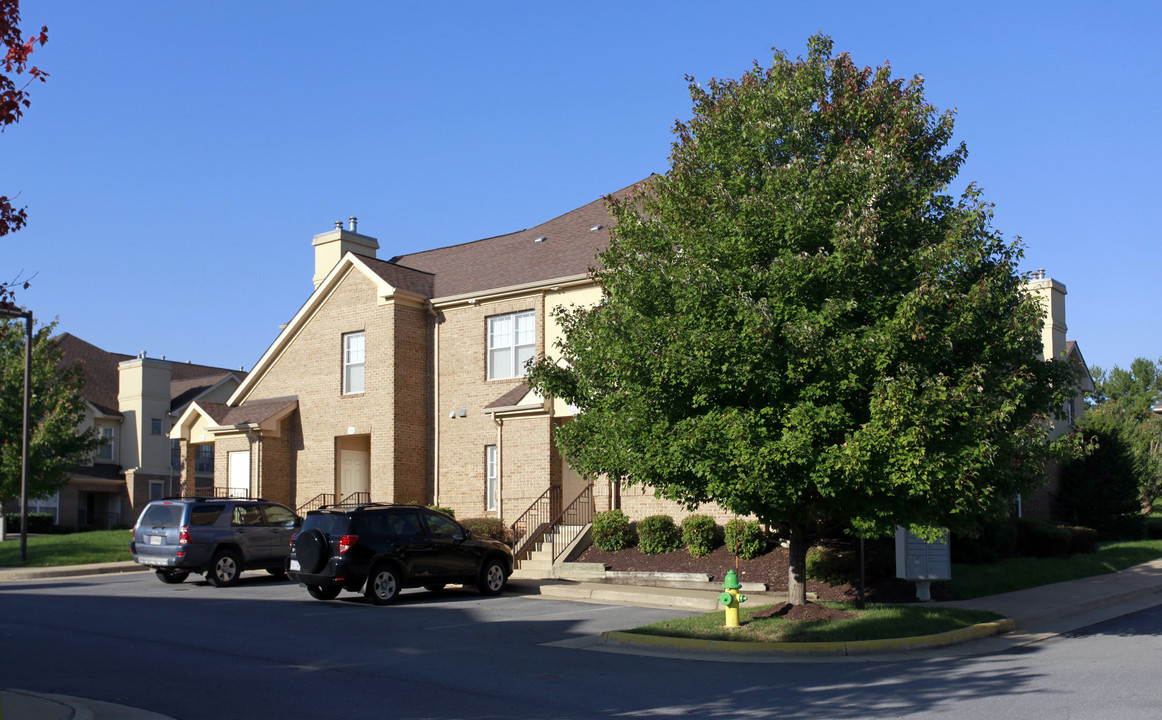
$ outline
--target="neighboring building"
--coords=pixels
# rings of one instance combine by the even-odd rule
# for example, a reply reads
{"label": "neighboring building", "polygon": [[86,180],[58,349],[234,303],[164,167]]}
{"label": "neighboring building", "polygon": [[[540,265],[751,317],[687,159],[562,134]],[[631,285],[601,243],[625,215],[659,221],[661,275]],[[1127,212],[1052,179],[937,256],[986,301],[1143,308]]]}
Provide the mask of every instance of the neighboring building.
{"label": "neighboring building", "polygon": [[[61,527],[99,529],[134,523],[141,508],[151,499],[180,493],[176,446],[168,437],[174,419],[192,400],[223,401],[239,386],[246,373],[219,368],[149,358],[108,352],[65,332],[55,339],[62,352],[62,364],[81,364],[86,382],[82,393],[87,405],[82,431],[93,427],[103,442],[89,464],[71,469],[69,485],[51,497],[29,500],[29,512],[52,512]],[[209,480],[212,476],[212,456],[202,455],[200,466],[190,468],[191,473],[199,472]]]}
{"label": "neighboring building", "polygon": [[[1064,417],[1054,420],[1049,439],[1053,440],[1075,429],[1083,419],[1085,408],[1085,395],[1094,391],[1095,385],[1077,343],[1066,339],[1067,328],[1065,310],[1065,298],[1067,290],[1064,284],[1045,276],[1044,270],[1038,270],[1026,286],[1030,292],[1039,298],[1046,313],[1042,334],[1043,359],[1066,358],[1075,367],[1077,382],[1074,395],[1064,409]],[[1047,483],[1028,497],[1018,499],[1017,515],[1051,519],[1057,518],[1056,499],[1060,490],[1062,469],[1055,461],[1047,467]]]}

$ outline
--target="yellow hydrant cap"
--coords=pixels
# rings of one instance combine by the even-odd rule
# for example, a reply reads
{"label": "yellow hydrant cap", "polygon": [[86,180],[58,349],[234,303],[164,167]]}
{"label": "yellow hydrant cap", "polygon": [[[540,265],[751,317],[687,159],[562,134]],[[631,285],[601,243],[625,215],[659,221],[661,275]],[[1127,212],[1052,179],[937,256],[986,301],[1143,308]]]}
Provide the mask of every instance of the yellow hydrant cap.
{"label": "yellow hydrant cap", "polygon": [[740,589],[741,586],[738,580],[736,570],[728,570],[724,580],[724,589]]}

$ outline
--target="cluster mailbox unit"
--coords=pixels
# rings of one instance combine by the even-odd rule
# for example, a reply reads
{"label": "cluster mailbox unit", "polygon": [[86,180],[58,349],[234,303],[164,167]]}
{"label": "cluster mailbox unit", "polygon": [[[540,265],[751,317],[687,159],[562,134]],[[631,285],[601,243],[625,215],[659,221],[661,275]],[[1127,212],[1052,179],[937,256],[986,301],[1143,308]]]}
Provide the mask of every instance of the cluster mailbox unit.
{"label": "cluster mailbox unit", "polygon": [[931,601],[930,587],[931,581],[951,580],[951,566],[950,549],[947,540],[939,542],[929,542],[902,527],[897,527],[896,536],[896,559],[897,577],[916,583],[917,598],[922,601]]}

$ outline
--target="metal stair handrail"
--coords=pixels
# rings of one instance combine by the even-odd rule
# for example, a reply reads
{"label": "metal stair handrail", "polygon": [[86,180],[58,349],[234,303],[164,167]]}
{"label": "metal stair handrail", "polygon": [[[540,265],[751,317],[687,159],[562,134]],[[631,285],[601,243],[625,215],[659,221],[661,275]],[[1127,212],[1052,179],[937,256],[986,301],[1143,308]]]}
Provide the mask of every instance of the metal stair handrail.
{"label": "metal stair handrail", "polygon": [[[587,485],[550,526],[549,530],[552,534],[552,560],[554,564],[564,552],[593,521],[593,482]],[[562,533],[557,530],[568,526],[569,531]]]}
{"label": "metal stair handrail", "polygon": [[335,493],[321,493],[302,505],[297,509],[296,514],[301,516],[305,515],[308,511],[317,509],[325,505],[330,505],[334,503],[335,497]]}
{"label": "metal stair handrail", "polygon": [[549,486],[510,527],[513,539],[514,557],[519,560],[528,548],[543,535],[544,529],[551,525],[553,507],[559,507],[561,492],[560,486]]}

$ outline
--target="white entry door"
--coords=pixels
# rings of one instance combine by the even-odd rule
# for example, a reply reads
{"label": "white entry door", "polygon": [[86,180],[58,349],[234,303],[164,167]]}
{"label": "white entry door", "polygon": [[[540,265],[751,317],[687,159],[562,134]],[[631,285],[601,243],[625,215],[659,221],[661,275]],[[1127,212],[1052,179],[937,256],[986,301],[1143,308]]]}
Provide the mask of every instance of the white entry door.
{"label": "white entry door", "polygon": [[236,451],[228,453],[228,489],[230,497],[250,497],[250,451]]}
{"label": "white entry door", "polygon": [[369,466],[370,454],[366,452],[353,450],[341,450],[338,495],[337,500],[341,501],[356,493],[369,493],[370,488],[369,477]]}

